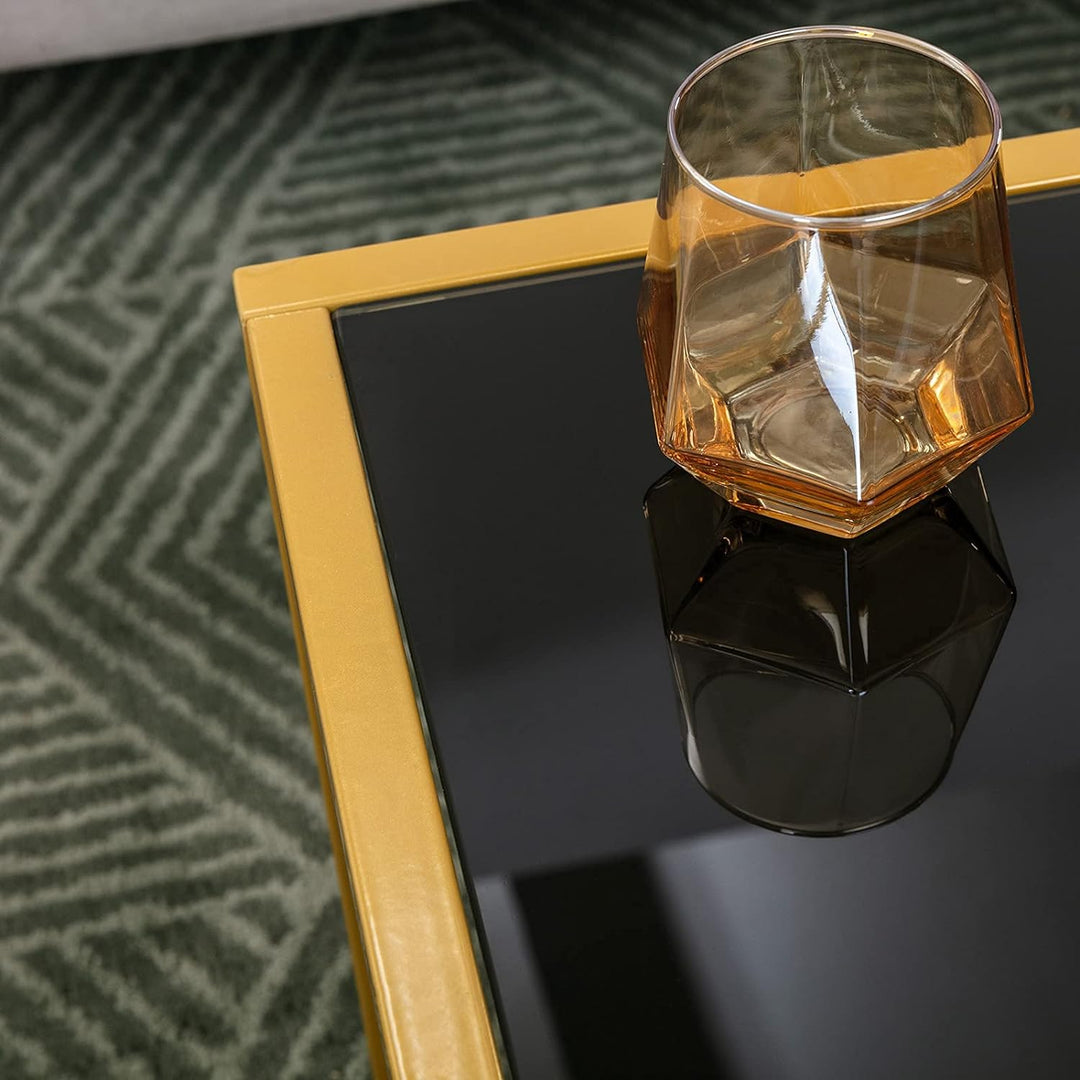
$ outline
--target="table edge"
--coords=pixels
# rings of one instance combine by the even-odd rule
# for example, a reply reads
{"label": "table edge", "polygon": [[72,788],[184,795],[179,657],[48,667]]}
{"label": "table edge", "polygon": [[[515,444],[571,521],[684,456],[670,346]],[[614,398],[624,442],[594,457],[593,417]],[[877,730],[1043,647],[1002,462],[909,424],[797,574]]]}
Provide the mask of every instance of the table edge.
{"label": "table edge", "polygon": [[329,311],[317,308],[252,319],[244,326],[250,378],[294,628],[366,1030],[377,1076],[486,1080],[502,1077],[492,1018],[486,1002],[426,738],[355,431]]}
{"label": "table edge", "polygon": [[[241,267],[234,272],[234,288],[241,321],[260,316],[321,306],[332,311],[345,306],[499,280],[644,257],[656,201],[647,199],[564,213],[405,239]],[[1009,195],[1032,194],[1080,183],[1080,127],[1005,140],[1001,151]]]}

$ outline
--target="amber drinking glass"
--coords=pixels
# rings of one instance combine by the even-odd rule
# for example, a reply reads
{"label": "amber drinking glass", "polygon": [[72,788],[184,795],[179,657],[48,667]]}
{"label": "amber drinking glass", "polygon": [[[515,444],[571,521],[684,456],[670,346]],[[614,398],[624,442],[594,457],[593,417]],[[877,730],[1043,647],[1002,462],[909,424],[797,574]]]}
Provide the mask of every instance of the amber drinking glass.
{"label": "amber drinking glass", "polygon": [[945,484],[1030,415],[1032,398],[1016,311],[1000,153],[1002,120],[987,85],[964,64],[933,46],[894,33],[850,27],[810,27],[755,38],[717,55],[688,76],[670,105],[666,156],[639,309],[639,321],[658,437],[664,453],[737,506],[841,536],[858,535]]}

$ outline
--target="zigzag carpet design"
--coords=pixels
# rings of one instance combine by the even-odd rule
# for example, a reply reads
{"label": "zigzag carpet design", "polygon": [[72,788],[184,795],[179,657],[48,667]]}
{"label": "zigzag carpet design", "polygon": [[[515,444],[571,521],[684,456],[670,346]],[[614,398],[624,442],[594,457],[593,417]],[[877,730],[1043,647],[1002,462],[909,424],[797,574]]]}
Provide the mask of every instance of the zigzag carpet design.
{"label": "zigzag carpet design", "polygon": [[733,40],[782,26],[835,20],[885,25],[928,38],[970,60],[998,91],[1009,135],[1080,124],[1080,7],[1067,0],[1025,5],[941,0],[911,4],[769,1],[747,10],[736,4],[521,0],[449,6],[266,38],[0,77],[0,1072],[2,1077],[366,1077],[368,1069],[229,285],[236,264],[645,196],[655,191],[666,103],[682,74]]}

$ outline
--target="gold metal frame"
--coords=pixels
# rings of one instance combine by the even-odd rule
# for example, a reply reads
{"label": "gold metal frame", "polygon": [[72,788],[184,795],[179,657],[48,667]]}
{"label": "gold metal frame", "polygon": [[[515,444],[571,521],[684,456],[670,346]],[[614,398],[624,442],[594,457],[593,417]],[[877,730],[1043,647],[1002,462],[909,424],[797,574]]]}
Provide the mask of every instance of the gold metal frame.
{"label": "gold metal frame", "polygon": [[[261,440],[371,1056],[377,1078],[488,1080],[503,1075],[468,925],[385,562],[331,324],[331,312],[343,306],[643,257],[654,210],[652,199],[316,255],[236,270],[234,281]],[[1012,196],[1080,184],[1080,128],[1005,141],[1003,152],[1007,185]]]}

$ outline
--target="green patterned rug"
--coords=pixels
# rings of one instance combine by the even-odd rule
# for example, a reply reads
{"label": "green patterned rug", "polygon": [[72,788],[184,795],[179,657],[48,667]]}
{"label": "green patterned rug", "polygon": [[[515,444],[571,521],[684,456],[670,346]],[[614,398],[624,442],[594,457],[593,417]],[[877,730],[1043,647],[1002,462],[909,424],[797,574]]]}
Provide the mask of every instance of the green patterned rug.
{"label": "green patterned rug", "polygon": [[656,187],[665,106],[680,77],[718,48],[767,29],[820,21],[855,21],[913,32],[961,55],[986,76],[1001,98],[1008,135],[1080,124],[1080,9],[1074,0],[997,4],[975,0],[864,4],[778,0],[755,5],[588,0],[563,5],[520,0],[451,6],[241,42],[0,77],[0,890],[0,1077],[365,1077],[368,1069],[228,278],[237,264],[651,195]]}

